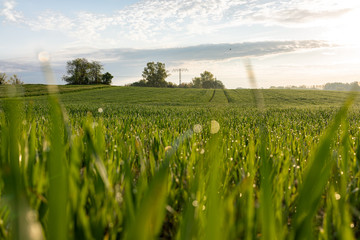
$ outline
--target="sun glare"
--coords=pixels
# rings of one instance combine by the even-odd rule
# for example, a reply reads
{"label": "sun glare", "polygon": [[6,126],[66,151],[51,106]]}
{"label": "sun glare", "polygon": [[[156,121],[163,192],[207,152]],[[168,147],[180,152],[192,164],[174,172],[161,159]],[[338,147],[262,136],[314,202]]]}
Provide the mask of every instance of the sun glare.
{"label": "sun glare", "polygon": [[333,21],[329,22],[328,30],[326,34],[326,38],[330,41],[336,44],[345,45],[360,45],[360,33],[358,30],[358,25],[360,21],[360,7],[355,9],[351,10],[347,13]]}

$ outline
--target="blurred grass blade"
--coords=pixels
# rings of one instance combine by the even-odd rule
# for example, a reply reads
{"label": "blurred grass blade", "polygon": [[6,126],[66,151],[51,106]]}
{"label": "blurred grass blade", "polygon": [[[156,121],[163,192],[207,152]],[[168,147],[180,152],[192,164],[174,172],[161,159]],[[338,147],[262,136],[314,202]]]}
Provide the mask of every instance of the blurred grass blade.
{"label": "blurred grass blade", "polygon": [[8,89],[10,98],[4,103],[6,122],[8,129],[2,143],[5,148],[5,158],[1,160],[1,166],[2,176],[4,180],[4,186],[5,194],[9,199],[11,210],[11,215],[13,228],[11,233],[12,239],[21,239],[22,236],[26,235],[24,227],[21,220],[24,219],[26,214],[24,210],[23,188],[22,179],[20,172],[19,157],[20,157],[19,150],[19,138],[20,132],[21,112],[22,112],[20,100],[16,98],[16,86],[12,86]]}
{"label": "blurred grass blade", "polygon": [[261,91],[257,87],[255,76],[252,67],[250,60],[246,58],[245,62],[245,66],[247,71],[249,81],[252,88],[251,91],[252,91],[255,103],[260,113],[259,116],[260,122],[259,126],[260,136],[259,155],[260,159],[260,174],[261,178],[260,185],[260,211],[261,219],[262,239],[277,239],[275,223],[275,213],[272,194],[273,194],[273,180],[271,176],[272,172],[272,164],[267,150],[268,146],[268,132],[267,127],[266,118],[264,114],[264,99]]}
{"label": "blurred grass blade", "polygon": [[258,88],[256,81],[255,75],[253,71],[252,66],[250,59],[245,59],[245,61],[244,61],[247,72],[247,73],[251,88],[252,88],[251,91],[252,92],[255,103],[258,109],[263,110],[265,106],[264,102],[264,98],[262,93]]}
{"label": "blurred grass blade", "polygon": [[307,167],[299,193],[297,198],[296,213],[294,221],[293,236],[294,239],[307,239],[312,238],[313,234],[312,226],[314,217],[321,199],[322,194],[330,176],[332,167],[334,162],[331,158],[331,154],[330,149],[332,141],[336,135],[341,122],[345,119],[349,108],[355,99],[355,95],[351,94],[343,106],[335,116],[333,120],[322,136],[317,147],[312,155]]}
{"label": "blurred grass blade", "polygon": [[59,99],[56,95],[57,89],[55,85],[49,85],[55,83],[48,59],[39,59],[42,60],[42,67],[45,77],[48,82],[49,93],[50,117],[51,128],[50,137],[50,149],[48,162],[49,176],[49,189],[48,204],[49,208],[48,223],[48,228],[47,233],[48,239],[61,240],[67,239],[68,222],[67,211],[68,189],[68,174],[65,156],[64,116],[62,110]]}

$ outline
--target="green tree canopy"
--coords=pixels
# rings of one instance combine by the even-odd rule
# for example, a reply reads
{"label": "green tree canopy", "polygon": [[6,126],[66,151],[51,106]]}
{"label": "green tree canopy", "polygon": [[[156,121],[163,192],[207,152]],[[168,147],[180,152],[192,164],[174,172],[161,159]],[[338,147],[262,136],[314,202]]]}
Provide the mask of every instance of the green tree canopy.
{"label": "green tree canopy", "polygon": [[111,84],[111,79],[112,81],[113,76],[109,73],[102,74],[103,66],[100,62],[94,61],[90,62],[84,58],[78,58],[67,62],[67,77],[65,74],[62,79],[69,84],[78,84],[82,85],[87,84]]}
{"label": "green tree canopy", "polygon": [[109,84],[107,85],[111,84],[113,77],[109,72],[106,72],[106,73],[102,75],[102,83],[105,84]]}
{"label": "green tree canopy", "polygon": [[0,73],[0,85],[6,84],[7,82],[7,77],[6,73]]}
{"label": "green tree canopy", "polygon": [[215,89],[223,89],[225,88],[223,83],[219,80],[217,80],[211,72],[205,71],[199,75],[201,76],[193,78],[192,83],[194,88],[205,88],[210,89],[208,88]]}
{"label": "green tree canopy", "polygon": [[148,62],[146,67],[144,69],[142,74],[143,80],[145,80],[146,85],[152,87],[167,87],[168,84],[165,79],[170,75],[166,70],[165,68],[165,64],[160,62],[155,63],[153,62]]}

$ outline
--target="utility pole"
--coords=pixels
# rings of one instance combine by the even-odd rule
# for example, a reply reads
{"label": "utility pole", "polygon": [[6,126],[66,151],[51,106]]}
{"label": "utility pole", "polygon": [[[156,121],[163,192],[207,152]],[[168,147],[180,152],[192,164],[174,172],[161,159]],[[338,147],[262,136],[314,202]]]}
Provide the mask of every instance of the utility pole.
{"label": "utility pole", "polygon": [[179,85],[181,85],[181,72],[184,71],[188,71],[188,69],[184,68],[180,68],[178,69],[173,69],[173,72],[179,72]]}

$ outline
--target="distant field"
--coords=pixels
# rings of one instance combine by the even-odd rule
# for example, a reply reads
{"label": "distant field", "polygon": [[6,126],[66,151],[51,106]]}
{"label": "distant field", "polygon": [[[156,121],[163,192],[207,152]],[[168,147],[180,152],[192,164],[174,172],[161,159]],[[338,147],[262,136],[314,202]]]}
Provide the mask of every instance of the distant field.
{"label": "distant field", "polygon": [[[95,104],[102,105],[132,104],[155,105],[172,105],[185,106],[206,105],[210,106],[214,105],[233,106],[254,107],[254,101],[252,91],[248,89],[234,90],[187,89],[157,88],[127,87],[119,87],[100,85],[101,86],[93,85],[83,86],[59,85],[58,88],[62,102],[66,105],[73,106],[77,104],[84,105],[88,104],[91,105]],[[338,106],[342,104],[348,94],[347,92],[343,92],[316,90],[267,89],[261,90],[266,107],[298,107],[302,108],[311,107],[329,107]],[[46,85],[23,85],[18,90],[18,96],[25,96],[30,100],[41,101],[45,99],[48,92]],[[0,98],[7,98],[6,86],[0,86]]]}
{"label": "distant field", "polygon": [[95,86],[59,86],[59,95],[48,95],[45,85],[23,85],[15,98],[8,98],[6,87],[0,86],[0,239],[176,239],[180,240],[197,239],[355,239],[360,237],[360,107],[358,99],[350,93],[306,90],[261,90],[256,98],[264,97],[265,109],[255,104],[253,90],[160,89],[150,88]]}

